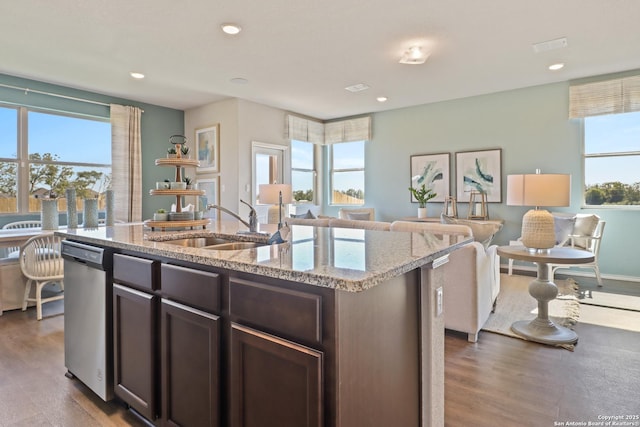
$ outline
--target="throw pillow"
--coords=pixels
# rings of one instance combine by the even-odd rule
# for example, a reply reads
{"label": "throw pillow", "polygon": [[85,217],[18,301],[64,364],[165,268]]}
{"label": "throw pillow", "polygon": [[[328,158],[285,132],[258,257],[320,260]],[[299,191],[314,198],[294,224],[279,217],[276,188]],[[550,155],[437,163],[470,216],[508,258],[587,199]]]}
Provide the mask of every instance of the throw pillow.
{"label": "throw pillow", "polygon": [[[592,236],[598,224],[600,218],[596,215],[586,214],[576,214],[576,220],[575,225],[573,231],[573,235],[578,236]],[[586,239],[574,238],[574,246],[585,249],[590,245],[590,239]]]}
{"label": "throw pillow", "polygon": [[295,218],[311,219],[315,219],[316,218],[310,210],[309,209],[306,213],[300,214],[296,214],[290,215],[290,217]]}
{"label": "throw pillow", "polygon": [[441,215],[441,223],[446,224],[457,224],[469,226],[473,233],[474,240],[482,244],[486,249],[490,245],[493,238],[496,233],[501,230],[503,224],[486,222],[474,220],[458,219],[442,214]]}
{"label": "throw pillow", "polygon": [[555,231],[556,245],[566,245],[569,235],[573,234],[574,226],[576,222],[576,216],[558,216],[554,215],[554,227]]}
{"label": "throw pillow", "polygon": [[354,212],[347,212],[347,215],[348,219],[353,220],[371,220],[369,212],[360,212],[362,213]]}

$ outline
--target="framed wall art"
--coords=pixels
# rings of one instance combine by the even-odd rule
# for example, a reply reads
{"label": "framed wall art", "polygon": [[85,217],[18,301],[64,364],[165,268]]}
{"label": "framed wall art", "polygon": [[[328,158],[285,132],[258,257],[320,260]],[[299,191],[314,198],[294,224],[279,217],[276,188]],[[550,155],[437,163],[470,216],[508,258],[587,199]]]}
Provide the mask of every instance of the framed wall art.
{"label": "framed wall art", "polygon": [[501,149],[491,149],[487,150],[462,152],[456,152],[456,193],[458,202],[467,202],[470,200],[471,192],[474,191],[486,194],[487,202],[501,203]]}
{"label": "framed wall art", "polygon": [[204,196],[198,196],[197,209],[204,211],[203,217],[208,218],[217,219],[219,216],[219,211],[216,209],[212,209],[206,212],[206,206],[209,204],[218,204],[219,194],[219,181],[217,177],[213,178],[201,179],[197,179],[197,189],[205,191]]}
{"label": "framed wall art", "polygon": [[198,169],[198,173],[212,172],[215,173],[219,172],[219,124],[217,124],[212,126],[200,129],[196,129],[195,134],[195,142],[197,153],[197,158],[200,163]]}
{"label": "framed wall art", "polygon": [[[450,195],[450,153],[442,153],[440,154],[434,154],[414,155],[410,156],[410,185],[415,188],[419,187],[424,183],[427,188],[432,190],[438,195],[430,201],[439,202],[444,202],[446,197]],[[411,202],[417,203],[417,199],[411,194]]]}

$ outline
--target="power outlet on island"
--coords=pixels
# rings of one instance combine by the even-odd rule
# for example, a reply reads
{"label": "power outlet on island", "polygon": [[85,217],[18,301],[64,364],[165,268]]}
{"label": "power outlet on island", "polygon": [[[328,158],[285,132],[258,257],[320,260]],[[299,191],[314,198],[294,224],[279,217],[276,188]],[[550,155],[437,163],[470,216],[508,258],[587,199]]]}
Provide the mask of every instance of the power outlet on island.
{"label": "power outlet on island", "polygon": [[436,296],[436,317],[441,315],[443,311],[443,289],[444,288],[440,287],[435,290]]}

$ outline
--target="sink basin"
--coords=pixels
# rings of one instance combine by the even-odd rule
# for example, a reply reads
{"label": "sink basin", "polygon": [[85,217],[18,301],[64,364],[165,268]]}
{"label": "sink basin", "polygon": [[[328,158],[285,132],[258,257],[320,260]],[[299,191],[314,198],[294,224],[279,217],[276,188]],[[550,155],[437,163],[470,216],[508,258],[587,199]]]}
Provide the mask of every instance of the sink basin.
{"label": "sink basin", "polygon": [[193,238],[188,238],[172,240],[164,241],[161,243],[167,243],[171,244],[185,247],[202,248],[214,245],[224,244],[231,243],[241,243],[239,242],[234,242],[233,240],[217,237],[195,237]]}
{"label": "sink basin", "polygon": [[254,248],[264,246],[266,243],[237,241],[218,237],[197,237],[193,238],[188,238],[165,241],[162,243],[167,243],[185,247],[197,248],[211,250],[238,250]]}
{"label": "sink basin", "polygon": [[262,246],[265,246],[265,243],[251,242],[230,242],[228,243],[224,243],[203,247],[203,249],[214,250],[238,250],[254,248]]}

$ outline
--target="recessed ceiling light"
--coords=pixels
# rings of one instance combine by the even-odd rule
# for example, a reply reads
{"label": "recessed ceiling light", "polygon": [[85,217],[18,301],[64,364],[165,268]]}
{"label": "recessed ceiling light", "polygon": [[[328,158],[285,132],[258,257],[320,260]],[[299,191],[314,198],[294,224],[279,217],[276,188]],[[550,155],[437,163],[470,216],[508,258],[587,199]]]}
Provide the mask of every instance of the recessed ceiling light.
{"label": "recessed ceiling light", "polygon": [[562,69],[564,67],[564,63],[557,63],[549,66],[548,69],[554,71]]}
{"label": "recessed ceiling light", "polygon": [[234,35],[238,34],[241,30],[242,29],[239,25],[230,23],[226,23],[221,26],[223,32],[227,34]]}
{"label": "recessed ceiling light", "polygon": [[387,102],[388,98],[384,96],[380,96],[375,99],[379,102],[382,103]]}
{"label": "recessed ceiling light", "polygon": [[248,84],[248,80],[244,78],[236,77],[238,78],[234,78],[230,79],[230,83],[231,82],[235,84]]}
{"label": "recessed ceiling light", "polygon": [[356,84],[346,87],[345,86],[345,90],[355,93],[356,92],[358,92],[366,90],[370,88],[371,87],[366,84],[362,83],[358,83],[360,84]]}
{"label": "recessed ceiling light", "polygon": [[135,79],[141,79],[145,78],[145,75],[143,73],[135,72],[130,72],[130,76]]}
{"label": "recessed ceiling light", "polygon": [[416,65],[423,64],[429,56],[431,54],[423,52],[421,46],[411,46],[408,50],[404,52],[399,62],[399,63],[403,64]]}

